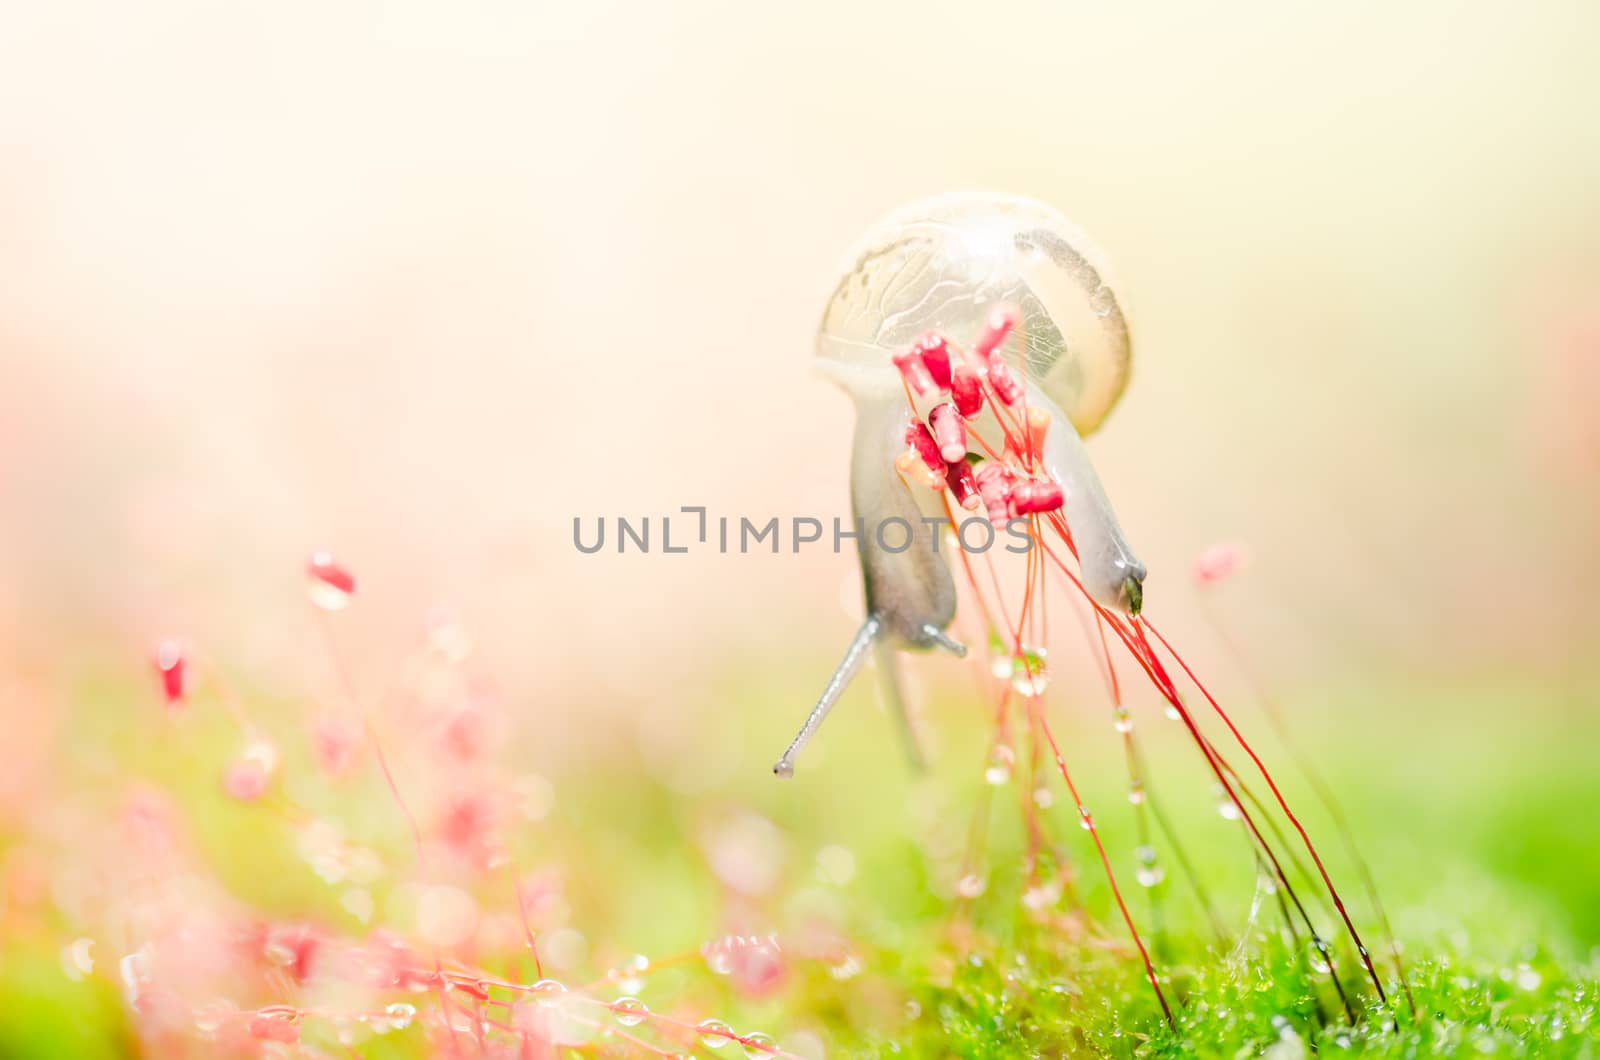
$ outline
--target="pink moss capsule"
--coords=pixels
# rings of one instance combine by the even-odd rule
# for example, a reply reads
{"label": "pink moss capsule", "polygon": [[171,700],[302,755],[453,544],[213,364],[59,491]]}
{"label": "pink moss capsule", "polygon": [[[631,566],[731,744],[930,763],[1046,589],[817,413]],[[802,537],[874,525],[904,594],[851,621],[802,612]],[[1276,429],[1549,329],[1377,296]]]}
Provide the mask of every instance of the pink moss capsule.
{"label": "pink moss capsule", "polygon": [[242,759],[229,764],[224,771],[223,780],[224,790],[230,797],[243,802],[251,802],[260,798],[266,792],[268,776],[264,769],[256,762]]}
{"label": "pink moss capsule", "polygon": [[352,574],[338,563],[330,551],[320,550],[312,553],[307,565],[308,592],[314,605],[326,611],[340,611],[348,606],[355,590],[355,581]]}
{"label": "pink moss capsule", "polygon": [[1196,580],[1201,586],[1213,586],[1231,577],[1247,566],[1249,558],[1248,551],[1241,545],[1234,543],[1223,543],[1210,546],[1201,553],[1194,564],[1193,573]]}
{"label": "pink moss capsule", "polygon": [[964,509],[975,510],[983,503],[970,465],[963,459],[949,464],[947,470],[947,481],[957,503]]}
{"label": "pink moss capsule", "polygon": [[1011,508],[1016,515],[1022,516],[1053,511],[1061,508],[1064,500],[1063,490],[1059,483],[1035,480],[1026,480],[1015,484],[1011,494]]}
{"label": "pink moss capsule", "polygon": [[946,483],[946,462],[941,454],[941,449],[926,426],[919,422],[914,422],[907,426],[906,440],[913,448],[929,472],[930,480],[937,483],[934,488],[943,488]]}
{"label": "pink moss capsule", "polygon": [[255,740],[225,768],[223,776],[223,788],[229,796],[240,801],[251,802],[260,798],[266,791],[278,761],[276,747],[264,740]]}
{"label": "pink moss capsule", "polygon": [[319,717],[313,725],[312,742],[314,753],[319,766],[331,777],[340,777],[347,773],[356,760],[361,748],[363,735],[360,725],[355,721],[329,712]]}
{"label": "pink moss capsule", "polygon": [[1028,408],[1026,426],[1031,459],[1041,457],[1052,418],[1049,411],[1036,405]]}
{"label": "pink moss capsule", "polygon": [[970,367],[963,363],[953,365],[950,388],[953,400],[957,410],[963,418],[970,418],[978,414],[984,406],[984,400],[981,379]]}
{"label": "pink moss capsule", "polygon": [[258,945],[260,956],[266,963],[282,969],[299,984],[308,980],[322,944],[320,939],[310,926],[302,924],[264,926]]}
{"label": "pink moss capsule", "polygon": [[299,1041],[300,1031],[297,1023],[278,1015],[257,1015],[249,1022],[249,1032],[255,1038],[266,1041],[275,1041],[293,1045]]}
{"label": "pink moss capsule", "polygon": [[892,361],[914,394],[925,395],[934,387],[934,381],[915,348],[892,355]]}
{"label": "pink moss capsule", "polygon": [[947,340],[937,332],[930,332],[918,342],[916,349],[926,370],[932,381],[940,390],[949,389],[952,383],[952,364]]}
{"label": "pink moss capsule", "polygon": [[994,306],[987,315],[984,327],[974,345],[974,352],[979,361],[986,363],[990,361],[993,354],[1002,344],[1021,319],[1021,313],[1017,306],[1007,303]]}
{"label": "pink moss capsule", "polygon": [[174,711],[183,705],[187,689],[187,660],[180,642],[172,638],[162,639],[157,648],[155,662],[165,703],[169,711]]}
{"label": "pink moss capsule", "polygon": [[988,373],[989,382],[999,400],[1007,406],[1015,405],[1022,397],[1022,386],[1010,366],[1002,360],[994,359]]}
{"label": "pink moss capsule", "polygon": [[974,476],[981,498],[991,522],[1002,525],[1010,516],[1011,474],[1004,465],[991,461],[986,461],[979,466]]}
{"label": "pink moss capsule", "polygon": [[701,953],[708,966],[715,974],[727,977],[739,992],[749,997],[765,997],[781,987],[787,976],[787,968],[779,941],[775,936],[727,935],[702,945]]}
{"label": "pink moss capsule", "polygon": [[953,463],[963,460],[967,451],[967,437],[964,422],[953,404],[941,403],[932,409],[929,415],[929,426],[940,456],[945,463]]}

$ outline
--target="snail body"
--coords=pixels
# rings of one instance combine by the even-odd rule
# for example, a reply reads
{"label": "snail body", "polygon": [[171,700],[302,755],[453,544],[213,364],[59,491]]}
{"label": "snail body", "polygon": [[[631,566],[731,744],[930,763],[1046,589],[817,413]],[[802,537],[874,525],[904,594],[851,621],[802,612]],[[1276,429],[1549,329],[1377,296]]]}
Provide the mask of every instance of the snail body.
{"label": "snail body", "polygon": [[[905,377],[897,359],[927,335],[973,336],[990,326],[993,306],[1008,305],[1011,319],[988,355],[1008,367],[989,372],[991,384],[1015,377],[1018,398],[1049,417],[1039,453],[1045,474],[1061,488],[1061,507],[1076,546],[1084,588],[1100,605],[1136,615],[1146,571],[1130,548],[1080,439],[1099,427],[1126,388],[1132,360],[1128,323],[1105,256],[1081,230],[1052,208],[1031,199],[994,193],[960,193],[920,200],[888,215],[868,230],[847,257],[824,310],[816,338],[817,369],[852,396],[857,414],[851,462],[851,497],[855,518],[868,529],[858,539],[868,616],[835,676],[774,772],[784,775],[870,648],[878,650],[894,701],[892,648],[965,650],[944,632],[956,613],[956,590],[933,523],[947,513],[941,495],[908,484],[895,465],[907,446],[907,427],[929,413],[914,400],[908,411]],[[872,529],[900,519],[912,527],[905,549],[891,550]],[[960,467],[966,434],[945,434],[942,459]],[[971,421],[975,435],[999,436],[994,410],[984,410]]]}

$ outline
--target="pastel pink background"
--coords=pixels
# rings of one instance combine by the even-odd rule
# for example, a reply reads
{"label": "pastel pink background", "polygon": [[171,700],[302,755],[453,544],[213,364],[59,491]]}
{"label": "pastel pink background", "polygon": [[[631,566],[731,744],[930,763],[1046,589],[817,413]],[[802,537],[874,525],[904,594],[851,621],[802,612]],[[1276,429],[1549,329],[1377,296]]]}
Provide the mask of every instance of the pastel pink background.
{"label": "pastel pink background", "polygon": [[1564,672],[1593,646],[1600,337],[1600,70],[1591,53],[1600,7],[1577,1],[1504,8],[1356,3],[1289,12],[1264,2],[1219,23],[1204,10],[1063,4],[549,4],[525,2],[221,5],[9,4],[0,41],[0,654],[0,663],[45,680],[144,658],[154,637],[174,631],[263,676],[308,647],[298,567],[311,547],[333,547],[362,580],[353,649],[380,657],[442,605],[456,609],[524,709],[552,716],[671,704],[728,664],[822,673],[849,632],[855,558],[819,550],[792,557],[576,555],[571,517],[658,514],[701,502],[719,515],[844,514],[850,406],[810,370],[812,330],[842,250],[879,212],[931,191],[984,186],[1044,197],[1089,229],[1115,259],[1135,312],[1136,380],[1091,451],[1152,574],[1150,612],[1206,652],[1188,565],[1212,541],[1244,539],[1256,558],[1225,604],[1267,672],[1286,682],[1344,680],[1352,669]]}

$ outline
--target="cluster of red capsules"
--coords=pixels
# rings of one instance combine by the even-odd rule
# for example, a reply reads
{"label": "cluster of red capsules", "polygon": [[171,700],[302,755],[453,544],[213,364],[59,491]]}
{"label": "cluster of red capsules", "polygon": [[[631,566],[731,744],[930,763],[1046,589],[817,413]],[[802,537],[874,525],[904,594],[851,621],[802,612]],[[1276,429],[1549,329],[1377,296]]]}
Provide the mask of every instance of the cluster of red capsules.
{"label": "cluster of red capsules", "polygon": [[[996,352],[1021,318],[1015,306],[1001,305],[991,309],[983,329],[970,352],[960,351],[945,335],[933,330],[891,359],[903,378],[914,413],[920,398],[931,405],[924,420],[920,415],[908,425],[905,438],[911,449],[896,460],[901,475],[919,478],[930,490],[949,490],[957,505],[972,512],[982,507],[992,522],[1002,524],[1009,519],[1058,510],[1064,501],[1060,483],[1033,475],[1052,416],[1046,409],[1026,406],[1024,389],[1012,367]],[[975,467],[968,461],[970,422],[976,420],[991,403],[1006,440],[998,451],[972,431],[971,436],[988,456]]]}

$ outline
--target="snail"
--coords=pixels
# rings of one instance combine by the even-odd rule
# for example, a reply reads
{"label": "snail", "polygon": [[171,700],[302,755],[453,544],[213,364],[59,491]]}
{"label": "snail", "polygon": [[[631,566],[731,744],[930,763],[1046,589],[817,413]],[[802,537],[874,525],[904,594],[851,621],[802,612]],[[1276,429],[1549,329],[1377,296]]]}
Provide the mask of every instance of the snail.
{"label": "snail", "polygon": [[[921,200],[895,211],[870,228],[851,252],[824,310],[816,339],[817,369],[848,392],[857,409],[851,466],[851,496],[868,614],[800,731],[773,770],[778,776],[792,776],[793,763],[871,650],[878,652],[889,701],[910,735],[893,665],[892,651],[942,648],[961,656],[966,650],[945,632],[956,612],[956,589],[937,537],[946,512],[939,494],[909,485],[895,467],[914,416],[897,356],[931,333],[968,337],[983,330],[995,305],[1009,305],[1014,315],[993,353],[1021,380],[1021,400],[1050,417],[1040,448],[1043,472],[1060,487],[1061,507],[1077,550],[1083,587],[1100,605],[1136,616],[1142,606],[1145,569],[1131,550],[1080,439],[1099,427],[1126,388],[1132,358],[1127,320],[1103,254],[1077,227],[1048,205],[1023,197],[991,193],[958,193]],[[907,546],[896,552],[873,530],[895,520],[905,520]],[[943,458],[955,464],[966,453],[946,434]]]}

